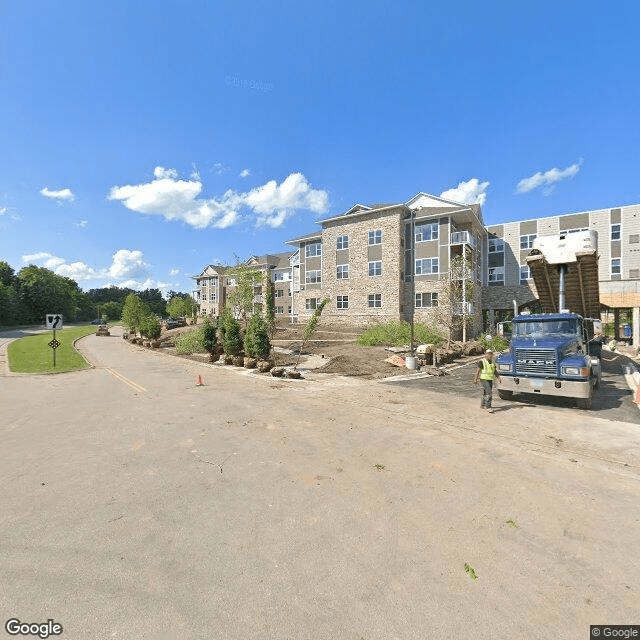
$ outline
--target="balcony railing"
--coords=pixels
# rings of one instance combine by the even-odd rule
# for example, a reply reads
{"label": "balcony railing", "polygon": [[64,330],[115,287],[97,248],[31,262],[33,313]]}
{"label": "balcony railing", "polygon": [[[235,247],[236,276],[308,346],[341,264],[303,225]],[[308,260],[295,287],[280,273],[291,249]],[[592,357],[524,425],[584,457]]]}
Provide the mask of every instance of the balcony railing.
{"label": "balcony railing", "polygon": [[470,232],[466,231],[461,231],[457,232],[453,232],[451,235],[451,244],[469,244],[473,248],[475,248],[475,238]]}

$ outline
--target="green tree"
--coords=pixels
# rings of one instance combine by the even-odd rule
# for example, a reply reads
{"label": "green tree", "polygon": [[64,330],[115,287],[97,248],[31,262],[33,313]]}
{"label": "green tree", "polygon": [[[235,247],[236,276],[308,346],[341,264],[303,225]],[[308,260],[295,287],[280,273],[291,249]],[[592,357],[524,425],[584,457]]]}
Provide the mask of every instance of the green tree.
{"label": "green tree", "polygon": [[271,346],[268,334],[268,325],[266,321],[255,313],[249,320],[246,329],[244,339],[244,347],[246,355],[255,356],[261,358],[267,358],[271,350]]}
{"label": "green tree", "polygon": [[141,335],[153,340],[156,340],[161,335],[161,326],[159,321],[153,313],[148,312],[140,319],[139,328]]}
{"label": "green tree", "polygon": [[185,297],[181,295],[177,295],[172,297],[166,306],[166,311],[170,317],[176,317],[181,316],[192,317],[197,313],[197,305],[193,299],[188,295]]}
{"label": "green tree", "polygon": [[204,348],[212,356],[216,354],[218,350],[217,330],[217,322],[212,322],[209,318],[205,318],[200,329],[202,331]]}
{"label": "green tree", "polygon": [[79,290],[75,281],[58,275],[46,268],[30,265],[20,270],[17,277],[18,283],[18,292],[25,309],[25,322],[43,322],[47,313],[61,313],[66,321],[73,321],[76,317],[76,305],[75,300]]}
{"label": "green tree", "polygon": [[242,341],[240,335],[240,324],[234,317],[233,312],[228,304],[223,310],[220,320],[222,327],[222,339],[224,352],[226,356],[231,356],[238,355],[242,348]]}
{"label": "green tree", "polygon": [[99,305],[102,317],[107,316],[110,321],[116,321],[121,319],[122,315],[123,304],[115,301],[109,301],[103,303]]}
{"label": "green tree", "polygon": [[256,309],[255,294],[255,288],[264,284],[264,276],[260,271],[242,264],[238,261],[237,265],[227,271],[226,276],[234,278],[236,283],[235,287],[229,290],[227,299],[229,304],[233,307],[237,317],[241,318],[246,324],[248,316],[253,314]]}
{"label": "green tree", "polygon": [[6,286],[13,286],[17,284],[17,280],[14,269],[5,261],[0,261],[0,284]]}
{"label": "green tree", "polygon": [[122,320],[128,329],[133,332],[140,328],[141,322],[149,312],[149,309],[136,294],[131,293],[126,297],[122,311]]}
{"label": "green tree", "polygon": [[325,298],[317,307],[305,327],[303,334],[303,340],[300,346],[296,363],[293,370],[296,370],[303,350],[303,348],[312,336],[315,331],[324,307],[329,303],[329,299]]}

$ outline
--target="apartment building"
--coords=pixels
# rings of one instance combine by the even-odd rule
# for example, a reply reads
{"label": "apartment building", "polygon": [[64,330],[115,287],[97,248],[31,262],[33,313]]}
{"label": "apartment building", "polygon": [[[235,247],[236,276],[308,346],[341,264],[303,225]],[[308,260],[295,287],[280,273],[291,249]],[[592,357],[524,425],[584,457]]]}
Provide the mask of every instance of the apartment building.
{"label": "apartment building", "polygon": [[487,279],[482,291],[482,305],[485,323],[490,325],[503,318],[513,310],[513,299],[519,307],[536,305],[537,295],[525,260],[536,237],[588,230],[595,230],[598,234],[600,302],[605,308],[611,310],[618,328],[621,309],[633,309],[634,344],[640,344],[640,232],[640,205],[631,205],[492,225],[487,228],[485,252],[487,257]]}
{"label": "apartment building", "polygon": [[320,220],[320,231],[290,240],[286,243],[297,248],[297,263],[293,268],[293,316],[304,322],[324,297],[330,299],[322,314],[330,320],[363,326],[371,322],[407,319],[415,306],[416,320],[434,321],[443,303],[443,287],[449,275],[451,261],[464,255],[469,266],[468,279],[476,283],[474,296],[449,310],[451,314],[471,316],[473,330],[480,331],[476,310],[480,302],[481,256],[479,249],[485,232],[479,205],[465,205],[420,192],[405,203],[367,205],[357,204],[343,214]]}
{"label": "apartment building", "polygon": [[[265,277],[269,277],[274,284],[275,303],[277,317],[292,313],[291,281],[291,269],[290,258],[294,252],[290,251],[281,253],[252,256],[243,264],[261,275],[260,281],[254,285],[254,310],[261,310],[264,302],[264,289],[263,282]],[[190,277],[196,282],[196,288],[192,292],[192,297],[199,305],[199,314],[203,316],[218,317],[221,313],[230,295],[237,285],[234,268],[220,265],[209,265],[198,275]]]}
{"label": "apartment building", "polygon": [[[294,322],[305,322],[324,298],[330,299],[322,314],[328,321],[358,326],[391,320],[407,320],[414,312],[416,320],[443,324],[443,318],[468,319],[468,335],[475,335],[509,316],[514,307],[536,309],[538,296],[525,261],[536,237],[587,230],[598,231],[600,299],[604,310],[613,314],[617,328],[621,310],[633,310],[633,344],[640,344],[640,204],[484,226],[480,205],[463,204],[421,192],[404,203],[356,204],[345,213],[320,220],[318,230],[286,241],[293,251],[251,257],[246,264],[270,276],[274,283],[276,294],[276,315]],[[201,302],[201,313],[218,315],[235,283],[228,277],[222,278],[225,267],[209,265],[200,275],[194,277],[198,283],[197,300]],[[455,301],[451,299],[452,282],[466,282]],[[263,290],[259,286],[255,291],[257,306],[262,304]]]}

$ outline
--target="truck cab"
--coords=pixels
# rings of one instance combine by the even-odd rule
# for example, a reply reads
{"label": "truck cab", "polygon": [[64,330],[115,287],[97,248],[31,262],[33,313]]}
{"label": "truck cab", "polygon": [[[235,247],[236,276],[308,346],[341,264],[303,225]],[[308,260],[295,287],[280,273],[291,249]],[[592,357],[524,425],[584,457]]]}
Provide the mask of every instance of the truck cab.
{"label": "truck cab", "polygon": [[495,362],[501,379],[497,387],[500,398],[507,399],[514,393],[527,393],[575,398],[579,408],[591,409],[594,391],[599,384],[601,376],[600,360],[601,338],[594,333],[594,321],[573,313],[552,313],[548,314],[524,314],[516,316],[512,322],[512,333],[509,351],[499,355]]}

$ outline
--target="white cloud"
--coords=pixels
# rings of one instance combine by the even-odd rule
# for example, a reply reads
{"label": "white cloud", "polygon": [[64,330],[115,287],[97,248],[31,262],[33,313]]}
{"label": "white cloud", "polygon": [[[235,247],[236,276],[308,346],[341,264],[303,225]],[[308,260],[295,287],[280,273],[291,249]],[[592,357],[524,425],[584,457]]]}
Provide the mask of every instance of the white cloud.
{"label": "white cloud", "polygon": [[539,187],[546,187],[543,191],[544,195],[549,195],[553,190],[557,182],[574,177],[579,171],[583,161],[581,160],[564,169],[553,168],[544,172],[538,172],[531,176],[523,179],[518,182],[516,189],[517,194],[527,193]]}
{"label": "white cloud", "polygon": [[7,211],[7,207],[0,207],[0,216],[3,216]]}
{"label": "white cloud", "polygon": [[66,201],[71,202],[75,201],[75,196],[69,188],[65,188],[60,190],[51,190],[46,187],[39,192],[44,196],[55,200],[58,202]]}
{"label": "white cloud", "polygon": [[94,269],[85,263],[81,261],[71,263],[67,263],[63,261],[63,263],[56,267],[54,271],[57,275],[65,276],[77,281],[90,280],[98,278],[101,275]]}
{"label": "white cloud", "polygon": [[178,269],[171,269],[169,273],[170,273],[170,276],[174,276],[180,273],[180,270]]}
{"label": "white cloud", "polygon": [[322,214],[328,210],[328,195],[326,191],[312,188],[302,173],[291,173],[279,186],[274,179],[243,194],[230,189],[220,198],[198,199],[203,187],[200,179],[181,180],[174,171],[158,167],[154,172],[156,179],[149,183],[112,187],[108,199],[121,201],[130,210],[149,215],[161,215],[168,220],[180,220],[196,228],[216,227],[225,228],[241,221],[241,209],[248,209],[256,214],[255,221],[256,226],[279,227],[291,216],[299,210],[308,210]]}
{"label": "white cloud", "polygon": [[86,227],[88,225],[88,221],[86,220],[81,220],[75,223],[74,224],[79,227],[82,228]]}
{"label": "white cloud", "polygon": [[142,252],[138,250],[119,249],[112,257],[112,263],[108,270],[109,276],[119,279],[125,279],[145,277],[148,273],[148,264],[144,261]]}
{"label": "white cloud", "polygon": [[460,182],[456,188],[450,189],[441,193],[439,197],[457,202],[467,204],[477,204],[484,205],[487,196],[486,191],[490,184],[488,181],[481,182],[478,178],[473,178],[465,182]]}
{"label": "white cloud", "polygon": [[23,255],[21,260],[25,263],[34,264],[39,262],[43,262],[45,267],[52,270],[66,261],[47,252],[38,252],[38,253]]}
{"label": "white cloud", "polygon": [[223,164],[224,163],[218,162],[213,165],[211,171],[217,175],[219,175],[227,171],[228,167]]}
{"label": "white cloud", "polygon": [[240,172],[239,177],[246,178],[244,177],[248,177],[252,174],[251,173],[250,169],[246,168]]}

